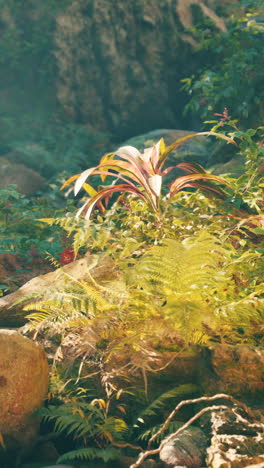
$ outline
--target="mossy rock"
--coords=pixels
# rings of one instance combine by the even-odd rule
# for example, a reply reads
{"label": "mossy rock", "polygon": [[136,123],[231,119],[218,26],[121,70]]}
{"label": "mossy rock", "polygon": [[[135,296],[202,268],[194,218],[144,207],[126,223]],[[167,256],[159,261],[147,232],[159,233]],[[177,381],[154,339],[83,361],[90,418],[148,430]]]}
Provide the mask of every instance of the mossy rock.
{"label": "mossy rock", "polygon": [[[202,136],[199,136],[189,139],[184,142],[176,149],[171,154],[170,160],[176,164],[182,162],[196,162],[206,167],[225,162],[232,157],[232,153],[230,149],[230,145],[228,146],[217,138]],[[195,131],[191,131],[171,129],[157,129],[134,137],[124,142],[119,146],[131,145],[142,151],[147,147],[149,147],[156,143],[162,138],[164,138],[166,144],[168,145],[181,138],[198,133]]]}

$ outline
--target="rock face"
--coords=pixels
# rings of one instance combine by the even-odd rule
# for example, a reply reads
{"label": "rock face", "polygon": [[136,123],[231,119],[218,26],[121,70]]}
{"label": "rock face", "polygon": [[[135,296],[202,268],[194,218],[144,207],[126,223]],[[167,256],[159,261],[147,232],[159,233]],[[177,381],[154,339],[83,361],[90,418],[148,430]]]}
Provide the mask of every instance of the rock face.
{"label": "rock face", "polygon": [[220,163],[214,166],[213,171],[214,174],[218,175],[222,175],[226,174],[231,175],[231,177],[239,178],[245,171],[245,164],[246,160],[244,156],[242,155],[237,155],[236,157],[225,163]]}
{"label": "rock face", "polygon": [[209,386],[212,392],[222,392],[239,396],[237,397],[246,396],[252,399],[254,398],[263,399],[264,385],[264,350],[260,348],[256,348],[244,345],[230,346],[232,345],[218,344],[212,351],[211,363],[215,376],[215,380],[211,379]]}
{"label": "rock face", "polygon": [[4,157],[0,157],[0,172],[1,176],[0,183],[0,188],[2,188],[6,185],[15,184],[17,191],[27,196],[33,195],[37,191],[41,190],[46,180],[35,171],[29,168],[22,164],[17,164]]}
{"label": "rock face", "polygon": [[[17,52],[18,67],[7,69],[11,60],[5,48],[5,61],[1,69],[0,82],[3,81],[0,92],[2,99],[11,99],[15,94],[24,103],[29,98],[35,108],[34,96],[39,102],[48,101],[54,108],[58,102],[71,121],[89,125],[92,129],[113,133],[123,138],[155,128],[179,126],[181,120],[182,96],[178,89],[182,86],[179,80],[194,73],[198,65],[194,53],[197,44],[191,33],[185,31],[194,25],[196,20],[210,18],[218,31],[226,31],[224,19],[217,14],[218,6],[224,12],[223,3],[234,4],[229,0],[136,0],[131,2],[102,0],[69,0],[58,2],[25,0],[21,8],[13,8],[13,2],[6,2],[0,13],[0,28],[4,38],[15,38],[14,41],[25,41],[27,50],[32,49],[32,54],[25,52],[22,46]],[[26,93],[17,88],[17,77],[18,73],[20,86]],[[52,73],[46,73],[52,67]]]}
{"label": "rock face", "polygon": [[263,424],[257,424],[248,421],[244,418],[241,420],[238,415],[231,414],[225,411],[215,413],[213,411],[211,416],[212,432],[211,446],[207,450],[207,464],[208,468],[239,468],[253,466],[264,463],[264,443]]}
{"label": "rock face", "polygon": [[177,466],[181,467],[190,466],[193,468],[197,467],[198,468],[204,465],[205,451],[207,443],[207,439],[202,430],[195,427],[193,427],[186,430],[180,434],[174,439],[165,444],[160,453],[160,458],[164,464],[164,467],[173,468]]}
{"label": "rock face", "polygon": [[2,329],[0,332],[0,407],[1,411],[0,428],[0,433],[2,434],[7,447],[12,446],[25,446],[31,443],[36,435],[37,429],[37,421],[31,418],[32,413],[41,406],[43,401],[46,396],[48,385],[48,376],[49,370],[47,361],[43,350],[30,340],[24,337],[16,331]]}
{"label": "rock face", "polygon": [[89,122],[92,126],[121,135],[130,135],[163,125],[172,126],[178,123],[179,103],[175,98],[177,84],[182,75],[183,64],[187,75],[193,48],[197,45],[191,36],[185,34],[185,28],[190,28],[194,21],[192,8],[194,4],[202,16],[211,18],[218,29],[225,31],[224,21],[214,12],[218,1],[188,0],[169,1],[149,0],[138,0],[131,2],[117,0],[113,3],[106,0],[82,0],[73,2],[57,16],[55,33],[54,37],[56,46],[55,53],[58,69],[57,96],[67,114],[74,120],[78,119],[83,122]]}

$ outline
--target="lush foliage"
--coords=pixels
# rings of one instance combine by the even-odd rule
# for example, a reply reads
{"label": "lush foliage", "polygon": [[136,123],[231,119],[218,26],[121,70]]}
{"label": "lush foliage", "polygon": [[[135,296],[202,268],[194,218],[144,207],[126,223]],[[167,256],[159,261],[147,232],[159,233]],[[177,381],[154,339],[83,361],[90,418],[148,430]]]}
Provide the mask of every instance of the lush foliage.
{"label": "lush foliage", "polygon": [[11,253],[26,257],[37,255],[43,255],[47,251],[54,255],[63,248],[57,235],[58,229],[52,231],[44,225],[36,220],[38,217],[50,212],[51,205],[43,198],[29,199],[17,192],[14,186],[6,186],[6,188],[0,190],[0,253]]}
{"label": "lush foliage", "polygon": [[199,44],[198,57],[200,56],[199,62],[203,64],[197,73],[183,80],[183,88],[189,95],[189,101],[184,112],[199,115],[202,121],[212,117],[213,113],[220,113],[226,107],[233,118],[238,118],[240,122],[248,125],[249,116],[253,125],[261,125],[264,117],[263,70],[263,50],[264,28],[262,17],[264,11],[262,2],[246,2],[246,9],[242,17],[238,17],[238,13],[231,15],[227,25],[227,32],[216,32],[210,23],[198,25],[196,30],[192,31]]}
{"label": "lush foliage", "polygon": [[[190,97],[186,110],[214,125],[211,131],[203,134],[217,136],[237,149],[246,165],[238,178],[229,173],[221,177],[195,163],[169,163],[170,153],[185,141],[202,134],[191,134],[166,147],[163,139],[141,152],[130,146],[105,154],[98,163],[97,154],[105,151],[106,135],[93,133],[83,125],[65,123],[56,112],[45,107],[53,92],[54,57],[52,41],[55,15],[69,0],[49,0],[41,6],[33,4],[28,11],[24,3],[11,0],[6,7],[10,12],[2,26],[0,65],[4,71],[0,82],[7,88],[15,84],[19,75],[26,90],[33,82],[36,86],[31,94],[32,102],[25,106],[25,96],[21,93],[19,105],[29,110],[18,115],[3,102],[0,118],[1,153],[40,172],[52,182],[47,188],[48,200],[41,193],[31,200],[17,193],[13,185],[0,190],[0,253],[17,254],[29,262],[48,253],[61,263],[70,263],[79,255],[85,255],[88,263],[85,280],[75,280],[66,274],[64,287],[51,289],[25,308],[29,315],[25,330],[46,347],[51,364],[50,391],[46,407],[39,411],[48,427],[70,442],[70,451],[64,450],[57,462],[92,460],[107,462],[126,454],[141,452],[148,446],[148,441],[162,429],[164,417],[179,401],[207,392],[206,383],[201,377],[192,383],[163,380],[166,369],[173,369],[174,359],[196,353],[205,346],[217,343],[263,347],[264,327],[263,271],[264,201],[264,127],[240,131],[234,118],[239,118],[243,127],[248,118],[259,126],[263,118],[263,42],[262,1],[241,0],[246,8],[244,18],[229,17],[227,33],[217,33],[209,20],[191,32],[200,44],[197,56],[202,65],[196,75],[183,80],[183,87]],[[58,183],[78,195],[78,210],[69,202],[65,210],[57,188]],[[186,417],[182,415],[173,420],[156,441],[181,427]],[[72,173],[83,171],[88,163],[94,167],[64,180]],[[81,199],[81,188],[87,194]],[[35,111],[36,101],[41,112]]]}
{"label": "lush foliage", "polygon": [[[163,138],[152,147],[146,148],[142,154],[135,148],[131,146],[122,147],[113,153],[105,154],[97,167],[88,169],[81,174],[75,175],[65,182],[62,188],[68,186],[71,182],[75,181],[74,193],[77,195],[82,187],[88,193],[89,197],[88,199],[78,212],[78,215],[85,212],[85,218],[89,219],[92,211],[97,204],[102,211],[105,211],[101,200],[106,200],[106,205],[111,196],[116,192],[132,193],[144,201],[147,205],[149,210],[157,214],[161,212],[161,206],[162,190],[164,179],[170,172],[176,168],[181,169],[190,174],[175,178],[171,184],[168,191],[168,195],[170,199],[180,191],[189,187],[202,189],[214,193],[219,196],[225,198],[225,192],[215,184],[229,185],[224,180],[205,171],[203,167],[198,164],[182,163],[164,168],[165,165],[171,152],[187,140],[202,135],[215,135],[224,139],[231,143],[235,142],[224,135],[211,132],[202,133],[189,135],[177,140],[167,147]],[[109,185],[101,187],[96,191],[91,185],[86,182],[87,178],[93,175],[100,175],[103,183],[107,177],[114,177],[114,181]],[[116,184],[120,179],[124,183]]]}
{"label": "lush foliage", "polygon": [[[49,264],[46,258],[50,258],[63,265],[73,260],[75,256],[71,246],[71,241],[66,235],[60,226],[51,227],[40,222],[38,219],[51,213],[51,209],[59,218],[66,211],[58,205],[58,197],[55,189],[53,194],[55,198],[47,198],[39,195],[34,198],[28,198],[18,192],[14,186],[10,185],[0,189],[0,251],[2,270],[1,270],[0,293],[10,292],[19,285],[20,283],[29,279],[28,274],[34,266],[37,272],[42,265],[48,268]],[[73,208],[69,202],[67,208],[69,211]]]}
{"label": "lush foliage", "polygon": [[[25,308],[30,312],[28,329],[33,329],[39,338],[49,342],[54,355],[51,395],[58,397],[67,404],[45,410],[45,417],[55,422],[55,429],[69,435],[76,441],[73,452],[63,455],[60,460],[102,458],[106,460],[119,454],[112,449],[126,450],[128,446],[139,449],[138,440],[142,444],[160,428],[160,416],[155,415],[156,410],[164,411],[169,401],[202,391],[196,387],[172,388],[163,395],[153,395],[152,376],[167,368],[176,354],[191,347],[221,342],[233,344],[244,343],[256,346],[263,345],[263,321],[264,317],[262,244],[263,234],[263,128],[242,132],[237,129],[236,122],[230,120],[231,127],[227,138],[234,139],[245,158],[246,170],[238,179],[227,177],[225,197],[217,198],[185,186],[185,191],[176,191],[170,199],[159,192],[159,215],[141,190],[124,193],[105,211],[99,203],[88,220],[84,218],[68,216],[61,219],[44,219],[50,224],[61,224],[74,239],[75,253],[81,248],[88,251],[89,266],[85,282],[67,277],[64,289],[51,291],[36,303]],[[117,179],[121,171],[129,171],[121,157],[116,160],[112,154],[106,158],[107,171],[97,172],[103,176],[114,167]],[[181,421],[173,421],[167,431],[173,431],[180,426]],[[73,176],[81,188],[87,173],[83,176]],[[96,196],[90,187],[86,187],[91,200]],[[135,405],[140,410],[135,420]],[[145,180],[151,177],[145,168]],[[222,127],[217,122],[214,131]],[[148,154],[155,155],[155,147]],[[150,398],[150,407],[146,403],[146,398]],[[115,185],[109,185],[110,194]],[[142,167],[145,160],[138,160]],[[148,195],[156,196],[154,191]]]}

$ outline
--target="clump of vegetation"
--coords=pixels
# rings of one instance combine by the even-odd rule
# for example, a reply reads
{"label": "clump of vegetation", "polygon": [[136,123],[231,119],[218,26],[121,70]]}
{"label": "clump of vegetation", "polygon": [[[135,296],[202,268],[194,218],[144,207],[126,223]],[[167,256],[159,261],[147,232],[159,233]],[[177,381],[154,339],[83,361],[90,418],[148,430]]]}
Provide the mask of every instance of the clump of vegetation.
{"label": "clump of vegetation", "polygon": [[203,64],[196,74],[182,80],[184,84],[183,88],[190,96],[184,112],[201,117],[200,125],[205,120],[211,119],[213,114],[221,112],[226,106],[232,116],[239,119],[241,125],[248,126],[250,117],[252,126],[261,125],[264,117],[263,70],[263,42],[264,30],[263,15],[264,11],[262,2],[248,2],[244,2],[245,8],[244,13],[230,15],[225,33],[215,31],[210,21],[197,26],[192,32],[199,45],[197,52],[199,59],[199,63]]}
{"label": "clump of vegetation", "polygon": [[[51,225],[61,225],[74,239],[75,254],[81,248],[87,250],[92,262],[85,281],[76,281],[69,277],[64,289],[51,291],[42,300],[26,307],[29,313],[29,329],[33,329],[39,338],[48,340],[53,348],[55,341],[51,394],[67,405],[45,409],[45,417],[55,421],[55,429],[74,437],[76,451],[63,455],[60,460],[103,458],[107,460],[120,455],[116,450],[141,450],[141,444],[159,428],[160,420],[149,421],[147,415],[135,422],[132,408],[140,406],[143,415],[150,393],[149,376],[167,368],[176,354],[193,346],[202,346],[219,342],[263,346],[263,320],[264,316],[262,244],[263,234],[263,128],[241,132],[236,126],[236,122],[230,121],[231,129],[225,137],[229,142],[235,141],[246,161],[246,171],[239,179],[215,177],[196,165],[188,165],[191,174],[176,179],[170,187],[179,187],[185,190],[172,190],[170,198],[161,189],[161,175],[153,162],[161,161],[167,153],[162,141],[142,155],[131,148],[104,156],[98,167],[72,177],[69,182],[75,182],[76,194],[82,186],[89,197],[81,207],[77,218],[70,215],[59,219],[43,219]],[[171,395],[182,400],[184,392],[191,395],[203,392],[201,383],[191,388],[171,389]],[[86,177],[92,174],[101,176],[96,189],[86,183]],[[155,407],[155,398],[152,394],[150,399],[155,408],[164,408],[162,403],[170,399],[160,395]],[[116,200],[108,198],[117,191],[122,193]],[[173,433],[179,421],[167,429]],[[79,217],[87,208],[86,217]],[[214,132],[222,127],[217,123]],[[124,178],[125,184],[118,184]]]}
{"label": "clump of vegetation", "polygon": [[[56,257],[60,251],[63,250],[62,237],[63,233],[61,229],[57,228],[52,230],[46,225],[38,221],[38,218],[45,216],[45,214],[50,213],[51,206],[51,202],[43,197],[28,198],[16,191],[15,186],[6,186],[6,188],[0,190],[0,254],[14,254],[29,259],[38,255],[44,258],[47,252]],[[58,216],[62,211],[57,208]]]}
{"label": "clump of vegetation", "polygon": [[[229,17],[226,33],[216,31],[209,20],[191,31],[200,46],[197,56],[203,64],[197,74],[183,80],[183,89],[190,95],[186,111],[215,126],[203,134],[216,136],[235,146],[245,162],[243,174],[236,179],[230,173],[220,177],[196,163],[169,164],[170,153],[185,141],[200,134],[189,135],[168,146],[162,140],[141,152],[130,146],[106,154],[98,161],[97,156],[104,148],[108,136],[92,132],[83,125],[66,123],[54,110],[46,112],[46,102],[52,95],[54,60],[52,41],[55,15],[69,0],[49,0],[41,6],[31,6],[31,12],[38,20],[31,19],[26,29],[28,11],[23,3],[12,0],[7,7],[13,15],[2,24],[1,53],[0,63],[4,71],[1,80],[4,88],[15,83],[18,75],[26,88],[35,82],[31,103],[24,103],[25,97],[21,94],[17,106],[28,109],[19,116],[3,104],[0,119],[1,153],[40,172],[53,183],[48,188],[48,199],[41,194],[29,200],[11,186],[0,190],[0,254],[16,254],[30,261],[36,256],[45,257],[47,252],[61,264],[69,263],[81,254],[90,258],[85,280],[75,280],[66,274],[64,288],[51,289],[42,297],[24,308],[28,311],[27,331],[48,348],[51,363],[50,392],[46,407],[39,412],[53,430],[70,441],[71,451],[63,450],[58,462],[102,459],[106,463],[125,454],[141,454],[134,466],[139,466],[149,454],[157,454],[166,435],[181,431],[190,420],[178,410],[187,397],[192,404],[215,400],[220,397],[199,397],[208,390],[202,376],[191,382],[165,382],[165,387],[152,385],[156,375],[160,380],[175,358],[220,343],[234,346],[245,345],[264,348],[264,287],[263,283],[264,189],[264,126],[240,131],[234,116],[246,127],[249,119],[256,126],[262,124],[264,114],[263,99],[263,9],[261,1],[241,0],[245,10],[242,18]],[[63,209],[55,179],[77,195],[77,208],[70,202]],[[43,114],[32,111],[37,100]],[[263,391],[262,382],[258,382],[257,392]],[[174,169],[183,172],[173,179]],[[0,285],[0,291],[6,292],[7,285]],[[238,402],[228,397],[235,407]]]}
{"label": "clump of vegetation", "polygon": [[[81,174],[75,175],[65,182],[62,188],[64,188],[75,180],[74,192],[76,196],[83,187],[90,197],[78,212],[78,215],[85,212],[86,220],[90,218],[91,212],[98,203],[102,211],[105,211],[101,201],[106,199],[106,203],[115,192],[127,193],[131,193],[135,195],[146,203],[149,210],[157,214],[161,212],[161,201],[163,184],[165,176],[176,168],[181,169],[189,174],[174,179],[169,188],[168,195],[170,199],[180,191],[188,187],[199,188],[216,194],[221,197],[225,197],[225,194],[221,188],[216,186],[217,183],[221,185],[226,185],[226,181],[207,172],[201,165],[193,163],[192,164],[182,163],[164,168],[165,165],[171,152],[187,140],[196,136],[205,135],[216,135],[226,140],[230,143],[235,143],[232,139],[220,134],[216,134],[212,132],[205,132],[186,136],[176,141],[170,145],[166,146],[163,138],[151,148],[146,148],[142,154],[135,148],[131,146],[122,147],[113,153],[105,154],[97,167],[88,169]],[[112,177],[123,183],[119,184],[114,183],[105,187],[99,187],[98,192],[90,185],[86,183],[87,178],[93,175],[99,175],[103,183],[107,177]]]}

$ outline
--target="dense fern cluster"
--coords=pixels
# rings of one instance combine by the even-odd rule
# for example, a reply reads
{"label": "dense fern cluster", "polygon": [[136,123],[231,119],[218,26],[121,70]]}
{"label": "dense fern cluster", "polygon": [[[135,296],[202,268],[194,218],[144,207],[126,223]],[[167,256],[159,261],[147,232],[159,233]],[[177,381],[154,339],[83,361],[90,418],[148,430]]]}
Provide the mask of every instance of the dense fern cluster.
{"label": "dense fern cluster", "polygon": [[[165,239],[161,244],[148,249],[143,256],[131,256],[116,263],[116,278],[112,278],[105,282],[95,281],[88,270],[86,281],[77,281],[67,277],[63,291],[49,292],[41,301],[26,307],[27,311],[38,310],[29,315],[30,325],[41,336],[44,332],[46,337],[61,336],[54,363],[56,368],[58,358],[65,360],[67,370],[70,362],[76,369],[75,376],[77,381],[90,375],[103,380],[105,389],[111,391],[124,384],[124,379],[157,371],[167,366],[171,357],[170,351],[178,352],[191,344],[205,344],[213,340],[233,343],[246,341],[253,344],[261,344],[263,333],[263,286],[261,282],[261,258],[259,252],[239,255],[236,249],[229,243],[228,248],[217,239],[202,230],[199,236],[190,236],[181,242],[171,239]],[[99,254],[94,260],[95,264],[103,261]],[[259,277],[255,273],[259,267]]]}

